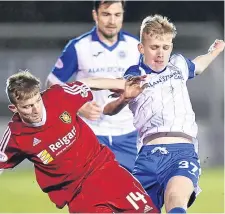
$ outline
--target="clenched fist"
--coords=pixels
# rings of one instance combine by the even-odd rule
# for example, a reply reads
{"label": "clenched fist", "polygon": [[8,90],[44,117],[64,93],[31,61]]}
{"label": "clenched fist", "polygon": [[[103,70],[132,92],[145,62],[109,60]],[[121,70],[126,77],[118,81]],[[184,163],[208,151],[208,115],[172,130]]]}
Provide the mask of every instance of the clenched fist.
{"label": "clenched fist", "polygon": [[210,52],[215,51],[222,52],[223,51],[225,46],[225,42],[222,40],[220,40],[216,39],[212,45],[210,47],[208,51]]}
{"label": "clenched fist", "polygon": [[90,102],[85,103],[81,108],[80,108],[78,112],[84,117],[87,119],[92,120],[97,120],[99,119],[102,112],[102,110],[100,106],[94,101]]}

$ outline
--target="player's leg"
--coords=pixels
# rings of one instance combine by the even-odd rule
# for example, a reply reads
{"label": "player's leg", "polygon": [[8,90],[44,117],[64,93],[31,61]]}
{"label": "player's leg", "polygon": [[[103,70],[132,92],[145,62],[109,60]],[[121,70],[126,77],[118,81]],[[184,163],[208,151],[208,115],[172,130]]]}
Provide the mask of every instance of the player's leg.
{"label": "player's leg", "polygon": [[164,196],[165,204],[165,208],[167,212],[172,213],[186,213],[187,205],[192,194],[194,190],[194,186],[192,182],[189,178],[182,176],[173,176],[169,181],[166,188]]}
{"label": "player's leg", "polygon": [[167,172],[163,175],[167,178],[163,183],[165,190],[164,198],[166,211],[170,213],[185,213],[189,203],[194,202],[189,200],[194,198],[191,197],[193,193],[195,188],[197,188],[200,171],[200,166],[198,156],[195,151],[193,144],[172,144],[167,146],[167,150],[169,151],[171,159],[169,160],[171,164]]}
{"label": "player's leg", "polygon": [[100,169],[98,169],[95,171],[84,181],[80,192],[78,196],[73,200],[76,200],[76,212],[95,212],[96,207],[100,206],[107,207],[111,208],[116,213],[120,212],[129,213],[158,213],[158,211],[150,198],[147,193],[143,188],[139,181],[132,176],[132,174],[122,167],[118,165],[117,161],[106,162]]}
{"label": "player's leg", "polygon": [[122,166],[128,170],[131,173],[134,167],[135,160],[137,156],[137,131],[135,131],[124,135],[116,136],[112,136],[112,144],[111,149],[115,155],[117,160],[120,164]]}
{"label": "player's leg", "polygon": [[[78,198],[81,196],[82,198],[82,195],[78,195],[78,197],[73,200],[68,204],[69,212],[69,213],[73,214],[71,213],[113,213],[114,211],[115,210],[107,205],[96,205],[90,201],[84,201],[84,199]],[[79,204],[85,204],[86,202],[86,206],[82,206]]]}
{"label": "player's leg", "polygon": [[157,146],[153,145],[147,145],[142,147],[139,153],[135,162],[135,166],[133,171],[133,175],[138,179],[151,198],[154,204],[157,208],[160,211],[164,203],[164,199],[163,194],[164,194],[163,187],[158,181],[158,173],[160,173],[163,168],[159,167],[162,159],[161,155],[157,153],[152,154],[152,152],[155,148]]}
{"label": "player's leg", "polygon": [[[120,197],[118,201],[117,202],[118,207],[117,208],[121,209],[121,212],[128,213],[159,213],[159,211],[155,205],[152,200],[144,189],[140,182],[130,173],[126,170],[121,167],[114,170],[117,175],[118,179],[119,180],[113,181],[118,188],[118,192],[120,192]],[[119,210],[114,210],[117,211]]]}

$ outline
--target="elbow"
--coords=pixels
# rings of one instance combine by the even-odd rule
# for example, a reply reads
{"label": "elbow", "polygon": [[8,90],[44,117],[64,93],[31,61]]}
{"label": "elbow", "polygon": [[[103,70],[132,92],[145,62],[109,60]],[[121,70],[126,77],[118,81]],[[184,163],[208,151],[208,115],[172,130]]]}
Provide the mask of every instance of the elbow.
{"label": "elbow", "polygon": [[110,108],[106,106],[103,111],[104,116],[105,115],[112,116],[116,114],[116,112],[111,109]]}
{"label": "elbow", "polygon": [[52,82],[47,79],[45,83],[45,88],[48,88],[52,86],[53,84],[54,83],[50,83]]}
{"label": "elbow", "polygon": [[59,77],[57,77],[52,73],[50,73],[47,78],[46,82],[45,83],[46,88],[51,87],[53,85],[58,84],[62,85],[66,84],[57,78]]}

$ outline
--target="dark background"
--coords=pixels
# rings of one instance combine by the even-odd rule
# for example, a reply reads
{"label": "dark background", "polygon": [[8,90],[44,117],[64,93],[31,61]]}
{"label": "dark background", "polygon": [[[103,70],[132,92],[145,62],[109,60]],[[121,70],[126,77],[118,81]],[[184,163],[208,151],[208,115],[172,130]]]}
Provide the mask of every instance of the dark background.
{"label": "dark background", "polygon": [[[88,22],[92,21],[91,11],[93,7],[93,1],[59,1],[55,2],[51,1],[29,1],[31,2],[23,1],[18,2],[16,1],[11,1],[9,2],[0,2],[0,22]],[[224,2],[222,1],[159,1],[127,1],[125,10],[130,12],[125,13],[125,21],[130,22],[141,20],[150,12],[151,14],[158,13],[169,17],[173,21],[218,21],[224,27]]]}

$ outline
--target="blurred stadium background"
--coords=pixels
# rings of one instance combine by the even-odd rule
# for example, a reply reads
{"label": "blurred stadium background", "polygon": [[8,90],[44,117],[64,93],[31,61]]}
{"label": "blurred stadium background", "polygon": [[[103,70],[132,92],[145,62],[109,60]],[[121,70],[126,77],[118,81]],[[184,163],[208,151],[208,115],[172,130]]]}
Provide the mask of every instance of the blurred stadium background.
{"label": "blurred stadium background", "polygon": [[[7,108],[7,99],[4,91],[5,81],[8,76],[16,72],[19,68],[23,69],[28,68],[44,82],[62,49],[69,39],[80,35],[91,29],[93,25],[91,13],[92,9],[92,1],[66,2],[27,2],[13,2],[0,2],[0,87],[0,133],[2,134],[11,115]],[[222,53],[202,76],[190,81],[188,85],[199,128],[199,149],[202,168],[202,175],[200,182],[203,191],[197,201],[188,211],[194,213],[224,213],[224,87],[224,57]],[[200,54],[205,53],[216,38],[224,39],[224,1],[193,2],[179,1],[175,2],[151,1],[127,1],[124,26],[125,30],[138,36],[139,26],[144,17],[151,14],[158,13],[169,17],[177,26],[178,34],[174,46],[174,51],[182,53],[191,59]],[[39,189],[34,176],[31,164],[25,161],[15,169],[3,173],[0,177],[0,213],[20,212],[27,213],[52,213],[67,212],[67,209],[59,210],[50,202],[47,196]]]}

